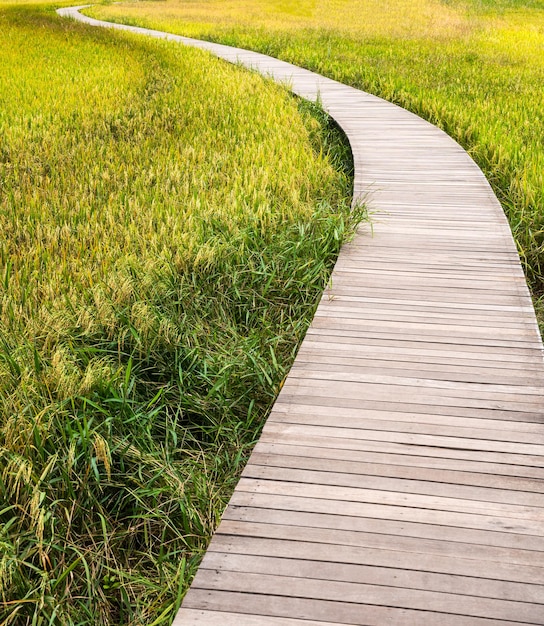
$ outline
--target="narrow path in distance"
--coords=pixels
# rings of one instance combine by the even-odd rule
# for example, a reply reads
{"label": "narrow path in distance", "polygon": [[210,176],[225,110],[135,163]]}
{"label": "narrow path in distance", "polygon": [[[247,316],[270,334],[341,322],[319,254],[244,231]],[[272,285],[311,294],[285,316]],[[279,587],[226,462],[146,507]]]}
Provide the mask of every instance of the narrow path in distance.
{"label": "narrow path in distance", "polygon": [[176,619],[178,625],[309,626],[371,625],[380,626],[508,626],[544,623],[544,451],[543,350],[528,289],[505,216],[485,177],[465,151],[446,134],[409,112],[366,93],[261,54],[139,28],[106,23],[84,17],[73,8],[58,11],[91,24],[133,31],[203,48],[228,61],[240,62],[290,86],[294,93],[314,101],[317,97],[349,138],[355,162],[354,202],[364,199],[374,214],[373,236],[363,231],[343,250],[302,347]]}

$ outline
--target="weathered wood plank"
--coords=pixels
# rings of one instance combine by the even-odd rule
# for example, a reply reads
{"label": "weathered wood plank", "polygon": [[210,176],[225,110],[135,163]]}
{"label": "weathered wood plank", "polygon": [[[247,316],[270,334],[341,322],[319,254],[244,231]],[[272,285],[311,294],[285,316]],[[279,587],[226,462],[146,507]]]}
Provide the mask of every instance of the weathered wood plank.
{"label": "weathered wood plank", "polygon": [[411,507],[449,513],[500,518],[502,522],[514,524],[528,522],[536,522],[532,526],[541,528],[542,518],[542,510],[540,506],[506,504],[480,500],[470,500],[453,496],[430,495],[407,492],[337,485],[292,482],[287,480],[266,480],[241,477],[237,487],[238,491],[257,492],[265,494],[297,496],[304,498],[318,498],[342,502],[363,503],[401,507]]}
{"label": "weathered wood plank", "polygon": [[428,475],[423,479],[409,478],[401,476],[377,476],[373,474],[357,474],[345,472],[337,472],[330,468],[328,463],[324,460],[320,469],[278,466],[249,463],[242,474],[244,478],[284,481],[301,484],[342,487],[351,487],[394,492],[401,494],[415,494],[472,500],[480,502],[488,502],[543,507],[544,494],[538,492],[536,483],[531,491],[521,491],[478,485],[459,484],[455,482],[442,482],[430,479]]}
{"label": "weathered wood plank", "polygon": [[419,403],[403,401],[400,403],[393,400],[381,399],[375,400],[329,397],[305,393],[293,393],[291,389],[283,387],[278,399],[277,404],[289,406],[296,405],[329,407],[333,406],[342,409],[359,409],[363,411],[370,410],[419,413],[426,414],[490,418],[495,419],[501,419],[511,414],[513,421],[531,421],[537,423],[542,423],[542,413],[539,409],[526,405],[516,409],[454,405],[454,406],[425,403],[425,399],[420,398]]}
{"label": "weathered wood plank", "polygon": [[417,369],[411,360],[388,360],[368,359],[355,355],[351,356],[339,355],[333,352],[306,349],[298,352],[296,367],[302,369],[305,364],[310,364],[324,371],[328,371],[336,367],[343,369],[349,368],[353,371],[361,373],[370,373],[383,376],[393,376],[402,374],[405,378],[421,378],[457,382],[476,382],[482,384],[500,384],[505,385],[515,383],[521,386],[535,386],[541,383],[541,378],[524,374],[514,371],[510,368],[496,368],[486,367],[486,361],[470,364],[447,363],[447,356],[443,362],[428,363],[428,369]]}
{"label": "weathered wood plank", "polygon": [[465,397],[471,397],[476,396],[482,398],[497,397],[501,399],[520,398],[520,402],[533,402],[534,398],[529,396],[536,396],[538,401],[544,396],[544,386],[523,386],[491,384],[484,384],[473,382],[469,384],[453,381],[443,381],[425,378],[406,378],[398,376],[387,376],[362,373],[353,368],[343,368],[339,366],[328,368],[310,364],[296,363],[291,370],[291,378],[297,378],[300,371],[300,378],[308,378],[316,380],[333,380],[337,381],[374,384],[383,384],[409,388],[423,387],[437,391],[442,391],[453,394],[459,392]]}
{"label": "weathered wood plank", "polygon": [[178,614],[172,625],[173,626],[182,626],[186,624],[194,624],[200,626],[211,626],[219,624],[222,626],[239,626],[242,624],[245,626],[343,626],[340,623],[309,620],[305,619],[294,619],[286,617],[274,617],[262,615],[251,615],[240,613],[227,612],[223,610],[213,611],[215,610],[190,609],[184,607]]}
{"label": "weathered wood plank", "polygon": [[233,573],[221,570],[210,570],[200,569],[193,583],[194,588],[215,589],[258,594],[272,594],[285,597],[308,598],[319,601],[326,600],[342,603],[358,603],[363,597],[366,604],[382,606],[393,606],[418,610],[424,610],[454,614],[458,613],[460,603],[464,614],[468,617],[489,617],[496,619],[518,620],[524,623],[534,622],[542,617],[543,606],[528,603],[468,596],[422,590],[396,588],[394,595],[385,586],[360,583],[316,580],[312,578],[303,579],[292,576],[278,576],[273,574],[237,572]]}
{"label": "weathered wood plank", "polygon": [[[496,491],[500,498],[515,498],[522,503],[526,502],[526,492],[533,492],[544,495],[544,471],[541,479],[499,476],[495,474],[471,472],[457,466],[454,470],[435,468],[431,475],[428,467],[402,465],[402,458],[394,459],[388,456],[387,463],[358,462],[349,460],[327,458],[326,452],[319,456],[305,456],[303,451],[297,448],[299,454],[274,454],[255,451],[247,467],[274,467],[337,473],[344,477],[353,475],[357,477],[360,484],[369,485],[369,477],[383,477],[394,478],[410,481],[421,481],[430,487],[434,484],[439,486],[446,485],[484,487]],[[244,476],[256,476],[246,472]]]}
{"label": "weathered wood plank", "polygon": [[508,478],[529,478],[539,482],[544,480],[544,466],[517,465],[506,462],[501,464],[495,460],[504,458],[494,454],[495,461],[486,459],[473,460],[473,455],[467,458],[451,457],[447,455],[426,456],[424,451],[407,451],[401,446],[384,442],[367,442],[365,449],[360,450],[331,446],[321,446],[314,440],[309,439],[302,442],[284,441],[268,442],[262,438],[255,447],[255,454],[285,455],[298,457],[303,461],[308,458],[321,459],[326,462],[332,460],[369,464],[378,471],[382,471],[384,466],[401,466],[408,476],[411,468],[426,468],[430,481],[435,480],[435,476],[439,476],[439,470],[449,470],[488,476],[488,480],[495,479],[501,485],[506,485]]}
{"label": "weathered wood plank", "polygon": [[[310,425],[288,424],[269,422],[263,432],[262,437],[263,441],[282,441],[289,440],[301,443],[311,440],[317,442],[320,446],[341,449],[345,447],[349,449],[364,450],[372,443],[383,444],[397,444],[397,450],[403,450],[408,454],[419,454],[453,458],[472,458],[476,456],[482,460],[538,467],[542,467],[544,460],[542,446],[531,446],[498,441],[463,439],[456,437],[444,437],[424,434],[402,433],[387,430],[341,429]],[[526,446],[531,449],[525,451]]]}
{"label": "weathered wood plank", "polygon": [[503,395],[480,397],[474,392],[460,390],[457,394],[452,390],[443,390],[425,387],[420,389],[399,385],[383,385],[366,383],[348,382],[332,378],[324,379],[307,377],[300,379],[294,376],[287,379],[284,385],[285,394],[289,393],[293,395],[321,397],[342,400],[365,401],[374,401],[379,402],[388,397],[387,387],[394,400],[389,401],[398,405],[411,405],[424,404],[442,407],[453,407],[498,410],[506,410],[531,412],[540,410],[538,399],[533,401],[530,396],[522,396],[518,403],[514,396]]}
{"label": "weathered wood plank", "polygon": [[[543,546],[539,536],[448,526],[416,522],[348,516],[337,513],[319,513],[311,511],[301,511],[284,508],[268,508],[262,498],[252,498],[252,506],[246,506],[239,504],[229,506],[225,512],[223,519],[228,520],[277,524],[299,527],[332,529],[338,531],[342,530],[427,539],[434,539],[483,546],[491,546],[531,551],[535,554],[535,562],[540,563],[540,556]],[[531,590],[540,597],[541,590],[537,588]],[[282,498],[275,498],[273,503],[282,503]],[[242,494],[243,499],[248,494]]]}
{"label": "weathered wood plank", "polygon": [[[439,424],[426,420],[419,422],[415,414],[384,412],[376,419],[361,417],[351,420],[335,416],[321,417],[317,412],[313,416],[311,411],[301,414],[287,413],[276,411],[270,415],[269,421],[278,423],[328,427],[336,428],[340,437],[343,433],[343,429],[347,429],[344,434],[348,435],[355,430],[371,430],[383,432],[395,432],[442,436],[447,437],[461,437],[469,439],[541,444],[541,434],[522,430],[518,431],[510,430],[504,426],[509,422],[501,422],[494,420],[488,420],[490,431],[479,425],[479,421],[468,418],[449,418],[446,425]],[[398,415],[404,419],[395,420]]]}
{"label": "weathered wood plank", "polygon": [[386,567],[427,572],[480,577],[490,579],[539,585],[544,579],[544,569],[523,564],[502,563],[494,561],[491,563],[453,555],[395,550],[394,543],[399,537],[392,537],[392,545],[386,549],[343,545],[300,540],[294,541],[287,539],[243,536],[235,537],[218,533],[214,544],[210,546],[210,551],[231,554],[254,554],[258,556],[270,556],[337,563],[358,564],[363,563],[370,566]]}
{"label": "weathered wood plank", "polygon": [[245,624],[245,614],[293,618],[309,621],[316,620],[320,623],[338,623],[343,625],[368,626],[403,626],[416,624],[422,626],[519,626],[519,621],[514,622],[503,620],[470,617],[463,614],[457,615],[406,609],[399,610],[393,608],[368,605],[361,601],[357,603],[337,602],[311,599],[284,597],[266,594],[256,594],[200,589],[196,589],[188,595],[180,612],[180,616],[183,624],[189,623],[184,618],[184,608],[203,608],[217,612],[218,620],[213,624],[222,625],[222,611],[236,611],[243,616],[240,624]]}
{"label": "weathered wood plank", "polygon": [[[333,416],[327,406],[296,404],[288,404],[278,403],[269,416],[269,421],[276,422],[309,424],[321,426],[333,426],[340,428],[376,427],[380,430],[388,430],[388,422],[393,422],[395,429],[400,428],[413,429],[417,432],[428,434],[439,434],[432,429],[438,427],[443,429],[442,434],[456,436],[462,433],[469,438],[481,438],[532,443],[541,443],[542,427],[539,422],[523,421],[519,420],[514,424],[510,420],[489,416],[480,417],[472,416],[445,416],[433,413],[428,414],[415,412],[367,410],[360,412],[356,410],[337,407]],[[485,437],[478,437],[479,431],[485,431]]]}
{"label": "weathered wood plank", "polygon": [[[519,361],[525,360],[540,365],[542,361],[541,349],[532,342],[503,342],[499,340],[484,340],[476,341],[472,339],[457,337],[453,339],[447,336],[433,336],[411,333],[394,333],[382,331],[375,333],[366,332],[364,328],[354,329],[333,327],[327,324],[322,324],[323,328],[318,328],[317,325],[309,328],[307,335],[315,338],[322,337],[335,338],[340,343],[346,343],[354,345],[394,347],[401,349],[417,349],[421,355],[429,351],[441,351],[446,354],[451,350],[453,357],[460,356],[463,352],[472,353],[491,358],[495,355],[506,353],[508,359]],[[523,355],[526,359],[515,359]]]}
{"label": "weathered wood plank", "polygon": [[363,342],[337,341],[337,336],[320,335],[318,339],[308,334],[299,351],[302,359],[306,355],[322,354],[329,358],[335,357],[340,359],[346,357],[363,361],[371,366],[386,363],[387,367],[394,366],[396,362],[406,368],[411,364],[415,366],[439,365],[444,366],[440,371],[447,371],[447,366],[472,368],[478,371],[501,370],[503,375],[505,370],[512,375],[512,379],[524,378],[525,374],[541,382],[539,356],[512,355],[498,351],[475,352],[471,351],[461,352],[449,351],[434,344],[425,344],[418,348],[405,347],[401,344],[396,348],[389,345],[374,345]]}
{"label": "weathered wood plank", "polygon": [[436,591],[471,596],[532,603],[537,605],[542,604],[542,597],[538,592],[538,586],[471,577],[467,577],[396,569],[393,577],[387,568],[348,564],[249,555],[227,554],[208,552],[202,565],[207,569],[222,571],[252,573],[256,574],[274,572],[278,575],[319,580],[341,581],[365,584],[375,584],[390,585],[393,578],[396,587],[407,589],[418,589],[428,591]]}
{"label": "weathered wood plank", "polygon": [[499,517],[480,514],[469,514],[401,506],[358,502],[296,496],[262,492],[235,490],[231,500],[232,506],[254,506],[266,509],[276,509],[289,511],[310,512],[332,515],[340,514],[347,518],[360,518],[429,525],[437,527],[479,530],[490,532],[511,533],[517,537],[525,535],[535,537],[541,537],[541,523],[528,520],[505,520]]}
{"label": "weathered wood plank", "polygon": [[[392,537],[383,533],[340,530],[278,524],[266,522],[256,523],[228,520],[223,521],[216,532],[224,535],[311,542],[344,546],[387,550],[391,549]],[[405,537],[402,533],[394,536],[394,549],[400,552],[413,552],[434,555],[448,556],[454,559],[474,559],[480,562],[487,561],[544,568],[543,562],[535,564],[534,551],[483,545],[448,540]],[[485,563],[479,571],[484,572],[490,565]],[[544,576],[544,572],[533,572],[538,577]],[[544,556],[540,550],[539,556]]]}
{"label": "weathered wood plank", "polygon": [[[530,475],[541,476],[543,465],[541,456],[535,457],[527,455],[482,450],[483,445],[476,445],[468,446],[464,441],[454,442],[442,441],[437,438],[433,441],[426,439],[394,437],[385,432],[362,439],[354,440],[350,438],[335,437],[332,441],[330,437],[298,433],[295,439],[290,429],[276,429],[272,430],[268,427],[263,431],[260,441],[268,443],[277,443],[286,444],[295,442],[301,446],[314,446],[320,449],[329,449],[346,454],[350,451],[357,452],[366,456],[367,452],[391,453],[451,460],[470,461],[476,458],[483,463],[489,463],[502,466],[504,472],[509,468],[513,475]],[[524,469],[528,474],[520,474]]]}
{"label": "weathered wood plank", "polygon": [[328,333],[336,331],[346,336],[366,338],[374,336],[380,338],[404,341],[425,342],[430,341],[452,345],[465,345],[495,348],[502,347],[507,349],[514,348],[534,350],[534,341],[531,337],[532,333],[525,333],[518,337],[508,338],[510,337],[499,338],[495,335],[491,335],[486,332],[479,333],[472,333],[464,328],[457,331],[444,325],[441,331],[434,325],[428,329],[421,328],[417,329],[406,327],[402,324],[392,327],[385,327],[378,324],[371,324],[363,320],[350,319],[346,320],[340,317],[331,317],[325,320],[320,316],[314,319],[312,330],[317,334],[320,329],[326,329]]}

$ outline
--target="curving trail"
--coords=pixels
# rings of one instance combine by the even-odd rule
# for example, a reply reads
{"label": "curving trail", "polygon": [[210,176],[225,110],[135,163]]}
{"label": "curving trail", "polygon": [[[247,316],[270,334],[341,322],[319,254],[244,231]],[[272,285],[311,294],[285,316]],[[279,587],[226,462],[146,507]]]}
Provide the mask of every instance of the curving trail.
{"label": "curving trail", "polygon": [[203,48],[228,61],[239,62],[285,83],[302,98],[319,99],[349,137],[355,161],[355,199],[364,199],[375,214],[373,237],[363,231],[342,250],[332,278],[292,369],[174,624],[273,626],[401,625],[406,626],[507,626],[544,623],[544,450],[543,349],[526,283],[505,216],[486,179],[467,153],[444,133],[409,112],[366,93],[265,55],[149,30],[106,23],[85,17],[72,8],[58,12],[95,25],[124,29]]}

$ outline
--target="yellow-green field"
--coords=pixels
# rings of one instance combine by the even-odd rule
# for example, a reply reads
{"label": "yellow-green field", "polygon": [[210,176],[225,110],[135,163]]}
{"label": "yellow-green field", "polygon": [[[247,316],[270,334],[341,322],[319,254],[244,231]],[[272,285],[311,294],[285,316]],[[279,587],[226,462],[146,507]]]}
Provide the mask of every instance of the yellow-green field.
{"label": "yellow-green field", "polygon": [[0,398],[0,625],[170,624],[196,564],[307,325],[342,240],[360,214],[350,216],[346,150],[319,109],[301,105],[282,89],[196,50],[84,26],[56,16],[50,5],[0,4]]}
{"label": "yellow-green field", "polygon": [[454,8],[452,3],[445,3],[434,0],[343,0],[276,0],[159,0],[138,1],[114,3],[96,2],[107,6],[93,8],[91,13],[116,20],[146,22],[178,29],[183,27],[185,33],[197,36],[210,36],[236,28],[284,31],[295,35],[305,30],[320,30],[358,37],[376,37],[399,38],[414,37],[441,38],[454,37],[474,30],[474,23]]}
{"label": "yellow-green field", "polygon": [[[170,624],[243,462],[287,370],[340,245],[362,212],[350,214],[346,148],[318,109],[301,103],[258,77],[212,59],[202,52],[83,26],[57,17],[49,0],[0,1],[0,359],[0,625]],[[469,149],[491,180],[509,216],[535,296],[544,290],[544,2],[540,0],[276,0],[164,0],[99,6],[89,10],[93,15],[258,49],[386,97],[439,124]]]}
{"label": "yellow-green field", "polygon": [[465,146],[487,174],[507,212],[534,296],[538,298],[544,291],[544,58],[544,2],[540,0],[243,0],[212,0],[202,1],[164,0],[160,2],[124,3],[93,8],[92,14],[103,18],[123,21],[255,49],[309,68],[384,97],[414,111],[440,126]]}

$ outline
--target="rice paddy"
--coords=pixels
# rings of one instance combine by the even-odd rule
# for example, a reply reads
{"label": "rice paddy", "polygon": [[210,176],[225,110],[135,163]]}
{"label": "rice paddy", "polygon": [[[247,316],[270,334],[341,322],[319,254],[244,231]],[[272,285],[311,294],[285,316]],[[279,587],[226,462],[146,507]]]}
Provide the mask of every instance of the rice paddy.
{"label": "rice paddy", "polygon": [[166,0],[159,2],[126,2],[93,8],[90,13],[103,19],[118,20],[257,50],[308,68],[383,97],[413,111],[444,129],[467,149],[487,175],[507,213],[537,306],[541,307],[544,290],[544,97],[544,2],[537,0],[352,0],[307,0],[293,1],[243,0],[209,0],[205,2]]}
{"label": "rice paddy", "polygon": [[[82,26],[56,17],[48,1],[0,2],[0,373],[0,624],[170,624],[247,455],[292,360],[340,246],[364,212],[349,212],[349,152],[318,107],[303,104],[259,77],[217,61],[202,52]],[[86,11],[95,16],[218,41],[265,52],[385,97],[433,121],[462,143],[485,171],[506,209],[537,305],[544,291],[544,99],[544,3],[539,0],[298,0],[195,0],[105,4]]]}
{"label": "rice paddy", "polygon": [[349,150],[318,107],[300,103],[281,88],[200,52],[166,43],[89,28],[57,17],[49,4],[4,3],[0,5],[0,353],[0,621],[1,625],[168,624],[173,618],[191,576],[306,329],[342,241],[349,236],[364,211],[350,212]]}

